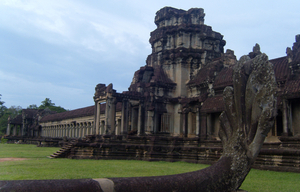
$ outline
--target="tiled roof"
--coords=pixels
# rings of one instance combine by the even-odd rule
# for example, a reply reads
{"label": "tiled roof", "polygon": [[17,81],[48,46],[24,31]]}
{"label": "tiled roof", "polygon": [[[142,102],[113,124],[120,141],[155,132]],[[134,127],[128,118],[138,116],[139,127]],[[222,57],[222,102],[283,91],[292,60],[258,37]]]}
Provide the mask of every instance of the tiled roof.
{"label": "tiled roof", "polygon": [[223,96],[221,95],[213,97],[210,98],[207,98],[204,102],[200,110],[201,110],[201,112],[211,113],[216,112],[220,112],[224,110],[225,108],[223,98]]}
{"label": "tiled roof", "polygon": [[206,82],[212,82],[213,79],[216,72],[219,72],[223,66],[223,64],[221,60],[219,59],[209,64],[200,70],[195,77],[196,78],[191,79],[187,84],[188,85],[198,85],[202,84]]}
{"label": "tiled roof", "polygon": [[233,73],[233,68],[231,67],[224,67],[216,77],[214,82],[214,86],[212,87],[217,88],[224,88],[224,87],[233,85],[233,81],[232,77]]}
{"label": "tiled roof", "polygon": [[287,98],[295,98],[300,97],[300,79],[296,79],[298,80],[291,80],[287,81],[285,85],[284,92],[283,94],[287,96]]}
{"label": "tiled roof", "polygon": [[[58,121],[68,119],[76,118],[81,117],[92,116],[94,115],[95,105],[83,108],[73,110],[60,113],[53,114],[45,116],[39,121],[41,122]],[[103,114],[105,113],[106,105],[106,103],[102,103],[100,107],[100,113]],[[117,112],[121,111],[122,107],[122,103],[120,102],[119,101],[116,105],[116,112]]]}
{"label": "tiled roof", "polygon": [[22,112],[23,116],[24,114],[26,118],[31,118],[31,119],[35,117],[33,116],[36,116],[39,110],[37,109],[23,109]]}
{"label": "tiled roof", "polygon": [[10,124],[14,124],[18,125],[22,124],[22,115],[20,115],[22,114],[18,115],[14,118],[10,120]]}
{"label": "tiled roof", "polygon": [[[66,119],[77,118],[79,117],[90,116],[94,115],[94,109],[95,105],[91,106],[74,110],[70,111],[65,111],[65,112],[48,115],[44,116],[40,121],[41,122],[58,121]],[[101,104],[101,109],[104,108]]]}
{"label": "tiled roof", "polygon": [[289,72],[289,67],[287,57],[281,57],[279,58],[274,59],[270,60],[269,60],[274,66],[275,76],[277,81],[282,81],[286,80],[287,76],[288,78]]}

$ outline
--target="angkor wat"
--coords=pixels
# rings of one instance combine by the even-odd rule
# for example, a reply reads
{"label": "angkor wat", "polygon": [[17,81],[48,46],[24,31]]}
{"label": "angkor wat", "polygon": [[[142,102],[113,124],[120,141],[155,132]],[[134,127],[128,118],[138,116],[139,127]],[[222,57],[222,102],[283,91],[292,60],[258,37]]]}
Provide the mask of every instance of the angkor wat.
{"label": "angkor wat", "polygon": [[[166,7],[156,12],[155,23],[158,28],[151,32],[150,43],[153,51],[148,57],[145,65],[135,72],[130,86],[127,91],[120,93],[113,89],[113,84],[96,84],[94,99],[95,105],[62,113],[50,114],[46,111],[24,109],[22,115],[10,120],[7,130],[7,137],[11,140],[21,140],[25,142],[37,142],[41,145],[58,145],[65,146],[62,150],[51,156],[54,157],[109,159],[132,159],[151,160],[184,161],[199,163],[213,163],[220,157],[223,151],[219,136],[220,126],[220,114],[225,108],[222,94],[226,86],[233,86],[233,69],[237,64],[237,60],[233,50],[224,51],[225,41],[220,33],[213,31],[211,27],[204,24],[204,10],[196,8],[187,11]],[[300,97],[300,35],[296,35],[296,40],[292,48],[287,48],[286,56],[269,60],[273,64],[277,85],[277,109],[275,123],[273,127],[266,137],[264,145],[254,165],[257,168],[300,172],[300,105],[298,101]],[[248,55],[251,60],[261,54],[260,47],[257,43]]]}

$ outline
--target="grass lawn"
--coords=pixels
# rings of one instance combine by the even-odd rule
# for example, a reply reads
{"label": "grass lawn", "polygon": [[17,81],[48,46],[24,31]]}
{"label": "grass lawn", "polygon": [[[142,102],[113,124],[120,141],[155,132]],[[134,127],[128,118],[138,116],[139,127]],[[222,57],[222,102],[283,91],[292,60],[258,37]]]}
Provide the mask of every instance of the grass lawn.
{"label": "grass lawn", "polygon": [[[28,160],[18,161],[10,161],[0,162],[0,180],[54,179],[68,179],[91,178],[127,177],[167,175],[193,171],[207,167],[209,165],[194,164],[182,162],[171,163],[169,162],[153,162],[129,160],[90,160],[56,159],[50,159],[46,157],[59,149],[60,148],[41,147],[37,147],[34,145],[10,144],[0,144],[0,158],[14,157],[17,158],[28,158]],[[241,188],[250,192],[258,192],[262,191],[267,192],[296,191],[300,191],[300,173],[290,173],[256,170],[252,169],[243,184]]]}

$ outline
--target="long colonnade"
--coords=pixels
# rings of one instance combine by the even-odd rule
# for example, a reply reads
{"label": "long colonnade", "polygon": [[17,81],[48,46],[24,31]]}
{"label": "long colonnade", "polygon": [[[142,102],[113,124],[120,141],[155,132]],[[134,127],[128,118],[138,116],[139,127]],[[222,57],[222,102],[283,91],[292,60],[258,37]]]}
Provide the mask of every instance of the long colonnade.
{"label": "long colonnade", "polygon": [[42,136],[45,137],[59,137],[78,138],[82,138],[86,135],[89,135],[93,133],[93,122],[85,122],[81,123],[67,124],[48,126],[43,126],[42,129]]}

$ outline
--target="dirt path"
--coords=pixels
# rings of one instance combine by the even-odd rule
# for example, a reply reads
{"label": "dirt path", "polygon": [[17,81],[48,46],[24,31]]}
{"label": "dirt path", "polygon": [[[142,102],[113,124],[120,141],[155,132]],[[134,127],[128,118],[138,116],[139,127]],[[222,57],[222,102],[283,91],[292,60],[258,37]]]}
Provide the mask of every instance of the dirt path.
{"label": "dirt path", "polygon": [[9,161],[16,161],[25,160],[29,160],[26,158],[0,158],[0,162]]}

